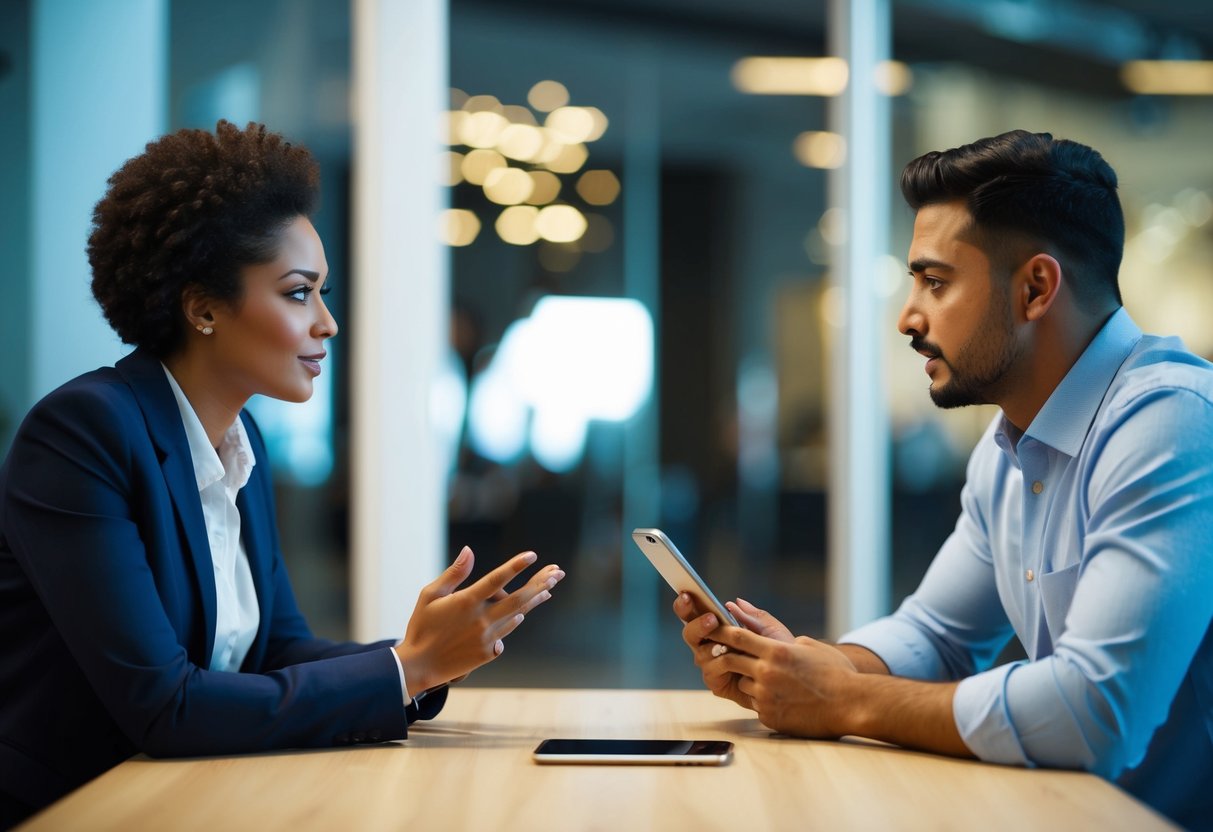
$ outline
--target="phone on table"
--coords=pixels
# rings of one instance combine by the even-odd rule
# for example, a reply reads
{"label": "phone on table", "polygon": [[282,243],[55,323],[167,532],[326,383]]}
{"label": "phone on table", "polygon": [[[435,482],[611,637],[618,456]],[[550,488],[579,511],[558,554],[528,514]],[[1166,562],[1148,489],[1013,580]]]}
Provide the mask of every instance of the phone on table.
{"label": "phone on table", "polygon": [[676,593],[686,592],[696,598],[704,610],[714,612],[719,619],[733,626],[740,626],[735,618],[716,597],[679,551],[672,541],[660,530],[655,528],[637,528],[632,533],[633,540],[665,580]]}
{"label": "phone on table", "polygon": [[556,738],[545,740],[533,751],[533,759],[540,764],[593,764],[726,765],[732,760],[733,744],[727,741],[712,740],[624,739],[577,739]]}

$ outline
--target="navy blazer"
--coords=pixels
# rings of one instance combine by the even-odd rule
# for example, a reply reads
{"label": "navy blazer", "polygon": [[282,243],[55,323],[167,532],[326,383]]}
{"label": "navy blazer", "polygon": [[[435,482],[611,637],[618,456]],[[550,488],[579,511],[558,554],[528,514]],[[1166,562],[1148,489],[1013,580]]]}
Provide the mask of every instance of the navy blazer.
{"label": "navy blazer", "polygon": [[159,360],[139,349],[116,364],[81,376],[48,395],[26,416],[0,474],[0,790],[38,809],[136,752],[185,757],[405,738],[409,720],[434,716],[444,703],[444,690],[405,710],[390,641],[369,645],[315,639],[297,608],[280,550],[267,454],[251,416],[241,413],[258,463],[237,501],[244,543],[260,608],[260,628],[239,673],[209,671],[216,618],[216,595],[210,551],[191,456],[177,404]]}

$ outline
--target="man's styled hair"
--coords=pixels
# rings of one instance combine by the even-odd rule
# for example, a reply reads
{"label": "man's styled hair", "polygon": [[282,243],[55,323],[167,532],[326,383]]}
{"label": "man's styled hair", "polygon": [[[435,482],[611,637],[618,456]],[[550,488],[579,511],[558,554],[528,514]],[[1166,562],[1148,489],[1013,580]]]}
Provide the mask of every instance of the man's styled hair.
{"label": "man's styled hair", "polygon": [[1117,174],[1096,150],[1071,140],[1055,140],[1051,134],[1016,130],[946,151],[932,151],[908,163],[902,173],[900,185],[905,200],[915,212],[926,205],[963,199],[972,218],[972,240],[999,266],[1011,269],[1035,252],[1025,252],[1029,246],[1045,249],[1058,259],[1076,297],[1083,302],[1097,303],[1111,296],[1121,304],[1118,275],[1124,244],[1124,219],[1117,193]]}
{"label": "man's styled hair", "polygon": [[318,167],[310,152],[253,122],[243,129],[221,119],[213,132],[186,128],[154,140],[110,177],[105,195],[96,205],[87,250],[92,272],[92,291],[110,324],[124,342],[144,348],[163,358],[184,343],[183,293],[192,286],[213,300],[236,303],[242,295],[242,267],[272,261],[278,254],[281,232],[295,217],[312,215],[319,197]]}

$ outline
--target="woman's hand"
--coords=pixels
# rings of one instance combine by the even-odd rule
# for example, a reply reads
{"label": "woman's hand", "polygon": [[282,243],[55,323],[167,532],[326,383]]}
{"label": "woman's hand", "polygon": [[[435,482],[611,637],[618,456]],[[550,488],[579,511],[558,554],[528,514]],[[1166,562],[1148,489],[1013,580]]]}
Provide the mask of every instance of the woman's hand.
{"label": "woman's hand", "polygon": [[534,552],[527,552],[517,555],[469,587],[458,589],[471,573],[474,557],[470,548],[464,547],[453,564],[422,590],[406,629],[406,636],[395,648],[404,668],[409,696],[466,675],[501,654],[504,648],[503,639],[521,623],[527,613],[551,597],[550,591],[566,574],[556,565],[543,566],[523,587],[506,594],[505,585],[537,560]]}

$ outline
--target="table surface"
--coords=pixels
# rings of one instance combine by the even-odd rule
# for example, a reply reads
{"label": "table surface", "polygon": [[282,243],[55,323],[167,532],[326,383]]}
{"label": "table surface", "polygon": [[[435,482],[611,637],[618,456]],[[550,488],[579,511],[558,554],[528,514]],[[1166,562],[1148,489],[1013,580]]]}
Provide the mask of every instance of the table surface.
{"label": "table surface", "polygon": [[[1059,829],[1144,830],[1173,828],[1162,817],[1101,778],[1078,772],[1027,770],[945,758],[860,740],[812,741],[772,734],[741,708],[702,691],[493,689],[455,688],[437,720],[412,725],[408,741],[360,747],[179,760],[153,760],[138,755],[61,800],[22,826],[23,830],[102,829],[259,830],[347,829],[470,830],[630,830],[899,829],[1012,830]],[[530,758],[537,741],[550,736],[723,739],[735,742],[734,762],[724,767],[569,765],[537,765]]]}

